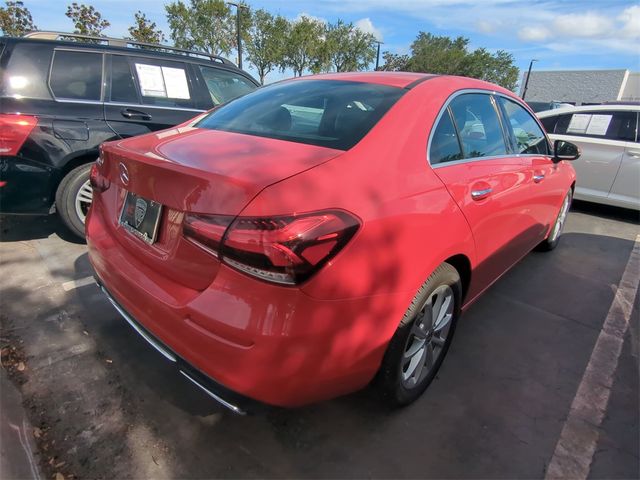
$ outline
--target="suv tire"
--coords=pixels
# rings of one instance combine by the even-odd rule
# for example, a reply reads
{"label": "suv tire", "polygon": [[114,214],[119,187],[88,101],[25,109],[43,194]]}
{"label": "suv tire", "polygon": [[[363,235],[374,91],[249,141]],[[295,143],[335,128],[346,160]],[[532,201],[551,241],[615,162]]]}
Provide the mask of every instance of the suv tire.
{"label": "suv tire", "polygon": [[88,207],[90,204],[89,195],[87,189],[92,164],[90,163],[75,168],[68,173],[63,179],[58,187],[56,194],[56,209],[63,222],[69,229],[74,234],[80,238],[85,239],[85,227],[84,223]]}

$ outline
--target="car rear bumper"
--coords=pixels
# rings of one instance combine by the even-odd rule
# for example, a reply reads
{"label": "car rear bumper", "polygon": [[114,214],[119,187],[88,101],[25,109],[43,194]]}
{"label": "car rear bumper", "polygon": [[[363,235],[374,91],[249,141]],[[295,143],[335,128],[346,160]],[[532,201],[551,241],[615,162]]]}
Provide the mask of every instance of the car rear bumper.
{"label": "car rear bumper", "polygon": [[51,207],[55,190],[55,182],[58,177],[58,171],[52,167],[19,156],[0,156],[0,213],[11,214],[48,214]]}
{"label": "car rear bumper", "polygon": [[175,364],[181,374],[219,403],[236,414],[244,415],[248,412],[255,412],[262,409],[265,405],[238,394],[221,385],[195,368],[187,362],[156,338],[130,315],[127,311],[122,308],[105,287],[101,283],[97,277],[96,282],[109,301],[132,328],[154,348],[168,360]]}
{"label": "car rear bumper", "polygon": [[218,386],[210,391],[217,395],[217,387],[223,388],[219,397],[237,407],[235,400],[247,398],[274,406],[293,407],[342,395],[364,387],[373,377],[378,369],[387,344],[404,312],[394,312],[390,305],[398,304],[397,299],[384,295],[341,300],[320,300],[310,297],[296,288],[278,286],[252,279],[224,265],[220,266],[213,282],[203,291],[192,290],[180,285],[150,269],[121,245],[116,237],[123,233],[114,231],[104,219],[99,196],[94,201],[87,223],[87,240],[90,258],[99,282],[109,294],[113,303],[146,332],[160,347],[153,345],[168,358],[162,349],[214,382]]}

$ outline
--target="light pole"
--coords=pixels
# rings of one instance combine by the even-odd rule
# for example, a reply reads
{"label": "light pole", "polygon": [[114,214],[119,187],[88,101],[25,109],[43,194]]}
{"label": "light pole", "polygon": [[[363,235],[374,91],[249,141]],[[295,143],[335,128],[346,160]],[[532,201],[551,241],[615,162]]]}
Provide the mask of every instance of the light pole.
{"label": "light pole", "polygon": [[227,2],[227,4],[236,7],[236,26],[237,40],[238,62],[238,68],[242,69],[242,55],[241,34],[240,21],[241,9],[243,8],[248,10],[250,8],[242,3],[231,2]]}
{"label": "light pole", "polygon": [[533,63],[539,61],[536,59],[532,59],[529,66],[528,71],[523,90],[523,93],[521,98],[524,100],[525,98],[528,86]]}
{"label": "light pole", "polygon": [[384,43],[384,42],[376,40],[375,41],[377,44],[377,53],[376,60],[375,71],[378,71],[379,67],[380,48],[380,45]]}

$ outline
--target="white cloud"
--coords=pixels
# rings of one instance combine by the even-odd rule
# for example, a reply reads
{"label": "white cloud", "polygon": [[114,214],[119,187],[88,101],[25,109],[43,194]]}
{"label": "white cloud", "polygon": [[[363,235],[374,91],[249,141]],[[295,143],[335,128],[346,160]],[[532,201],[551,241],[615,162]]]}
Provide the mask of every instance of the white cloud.
{"label": "white cloud", "polygon": [[366,33],[370,33],[374,36],[377,41],[383,41],[383,37],[382,33],[379,29],[374,26],[370,18],[366,17],[359,20],[355,22],[355,27]]}
{"label": "white cloud", "polygon": [[557,35],[570,35],[579,37],[596,38],[608,37],[613,33],[614,27],[614,23],[612,19],[603,14],[599,14],[592,12],[587,12],[583,14],[569,14],[561,15],[554,20],[554,30]]}
{"label": "white cloud", "polygon": [[619,32],[626,38],[640,38],[640,5],[635,5],[626,9],[618,16],[618,20],[622,23],[622,27]]}
{"label": "white cloud", "polygon": [[496,32],[499,26],[497,22],[484,19],[480,19],[476,24],[476,29],[482,33],[491,34]]}
{"label": "white cloud", "polygon": [[299,13],[295,19],[293,20],[296,22],[300,21],[303,17],[312,20],[325,24],[329,23],[328,22],[326,18],[316,16],[303,12],[304,13]]}
{"label": "white cloud", "polygon": [[552,36],[552,34],[549,29],[543,26],[525,26],[518,32],[518,36],[521,40],[537,42],[546,40]]}

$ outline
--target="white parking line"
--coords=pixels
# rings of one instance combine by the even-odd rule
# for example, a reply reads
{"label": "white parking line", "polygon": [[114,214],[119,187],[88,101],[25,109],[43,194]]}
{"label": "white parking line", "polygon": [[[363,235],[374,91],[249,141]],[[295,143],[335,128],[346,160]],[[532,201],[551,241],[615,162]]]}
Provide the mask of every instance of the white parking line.
{"label": "white parking line", "polygon": [[566,478],[577,479],[587,479],[599,436],[599,428],[606,412],[614,376],[618,363],[640,281],[640,235],[638,235],[609,311],[595,345],[570,410],[546,473],[546,479]]}
{"label": "white parking line", "polygon": [[66,291],[68,291],[95,283],[93,276],[89,276],[84,278],[76,280],[66,282],[62,284],[62,288]]}

